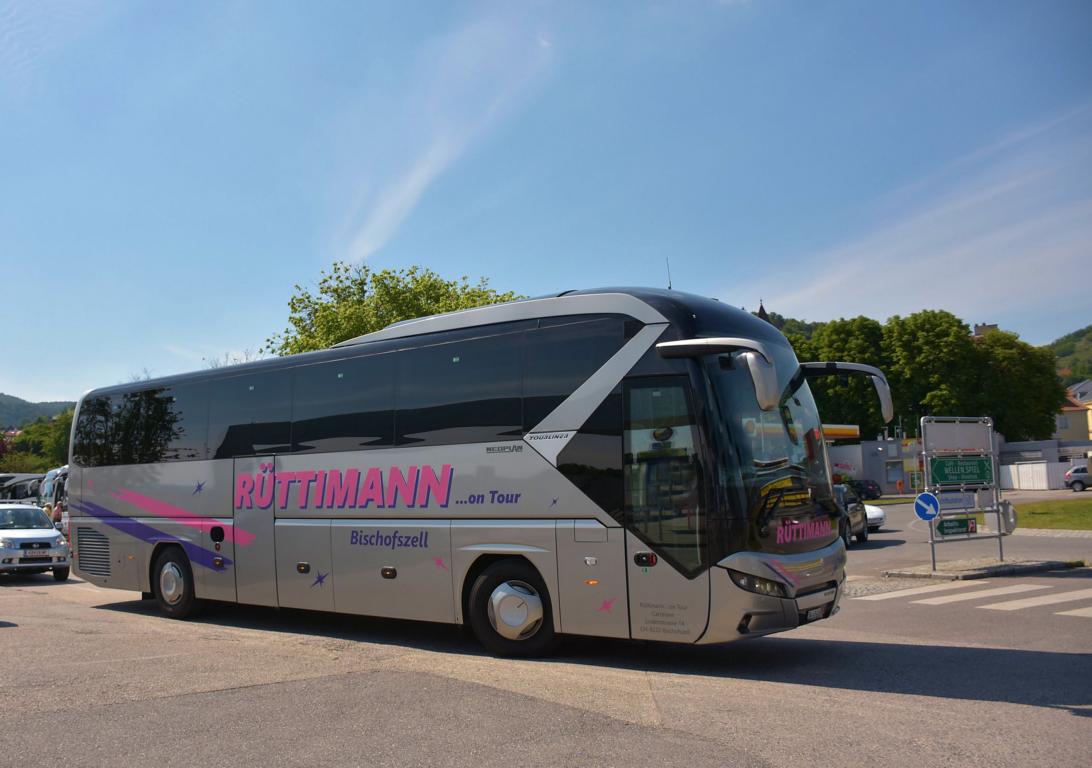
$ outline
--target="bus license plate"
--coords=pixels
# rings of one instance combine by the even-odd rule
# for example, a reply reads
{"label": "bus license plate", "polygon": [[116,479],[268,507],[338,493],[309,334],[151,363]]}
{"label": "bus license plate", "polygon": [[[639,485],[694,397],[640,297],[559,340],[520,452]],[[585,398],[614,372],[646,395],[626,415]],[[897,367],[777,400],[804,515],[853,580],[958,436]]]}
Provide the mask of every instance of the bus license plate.
{"label": "bus license plate", "polygon": [[806,614],[806,621],[811,622],[823,618],[824,614],[824,607],[819,607],[808,610]]}

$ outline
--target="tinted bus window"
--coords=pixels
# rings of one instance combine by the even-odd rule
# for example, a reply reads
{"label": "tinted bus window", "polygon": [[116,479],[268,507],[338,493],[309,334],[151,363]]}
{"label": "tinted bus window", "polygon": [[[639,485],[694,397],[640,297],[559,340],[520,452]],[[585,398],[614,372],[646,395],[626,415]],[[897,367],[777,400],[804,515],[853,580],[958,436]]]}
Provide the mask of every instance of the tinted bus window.
{"label": "tinted bus window", "polygon": [[293,372],[292,448],[297,452],[345,451],[394,445],[394,354],[382,354],[298,367]]}
{"label": "tinted bus window", "polygon": [[524,367],[524,429],[529,432],[624,345],[623,323],[619,318],[602,319],[544,327],[526,334],[526,355]]}
{"label": "tinted bus window", "polygon": [[523,333],[459,341],[397,352],[396,428],[398,444],[453,444],[517,438],[521,436],[520,362]]}
{"label": "tinted bus window", "polygon": [[608,396],[560,453],[557,460],[558,470],[605,512],[621,523],[623,519],[624,502],[623,493],[623,398],[620,390]]}
{"label": "tinted bus window", "polygon": [[174,386],[163,391],[159,398],[163,401],[162,407],[156,411],[158,421],[153,421],[152,428],[161,432],[169,427],[170,436],[162,455],[164,460],[172,461],[205,459],[207,450],[206,446],[208,423],[208,386],[204,382]]}
{"label": "tinted bus window", "polygon": [[111,399],[107,396],[87,397],[81,405],[77,421],[72,451],[74,460],[80,465],[86,467],[105,466],[113,463],[113,447],[109,432],[112,415]]}
{"label": "tinted bus window", "polygon": [[283,369],[216,380],[209,382],[209,417],[208,438],[210,456],[216,459],[290,451],[291,429],[291,381],[289,369]]}

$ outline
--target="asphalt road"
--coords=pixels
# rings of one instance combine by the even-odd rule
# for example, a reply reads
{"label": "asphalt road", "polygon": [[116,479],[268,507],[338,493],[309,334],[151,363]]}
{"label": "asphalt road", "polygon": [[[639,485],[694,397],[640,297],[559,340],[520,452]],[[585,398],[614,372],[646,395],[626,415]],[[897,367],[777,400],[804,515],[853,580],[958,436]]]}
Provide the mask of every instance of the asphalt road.
{"label": "asphalt road", "polygon": [[[930,555],[928,523],[916,518],[912,503],[883,506],[888,521],[880,533],[871,534],[868,543],[852,545],[848,572],[851,577],[879,577],[882,571],[930,564]],[[1068,561],[1083,560],[1092,565],[1092,531],[1078,537],[1048,536],[1046,531],[1026,531],[1018,528],[1015,535],[1005,537],[1003,541],[1004,556],[1008,559],[1034,559]],[[996,557],[998,553],[997,539],[983,539],[975,541],[946,542],[937,546],[937,564],[947,561]],[[1072,499],[1072,492],[1042,492],[1034,497]],[[1019,503],[1030,499],[1006,492],[1005,498],[1013,500],[1019,516]],[[993,515],[986,515],[986,525],[993,524]]]}
{"label": "asphalt road", "polygon": [[[949,585],[927,593],[904,593],[927,582],[881,582],[867,574],[885,554],[899,560],[914,544],[915,530],[898,524],[849,556],[855,596],[834,618],[783,635],[721,647],[694,648],[580,639],[568,640],[552,660],[494,660],[458,631],[442,626],[219,605],[194,622],[170,621],[133,593],[102,590],[75,580],[59,585],[49,577],[0,577],[0,765],[440,765],[471,766],[552,765],[793,766],[820,764],[923,766],[1086,765],[1092,748],[1092,569]],[[984,606],[1030,600],[1041,603],[1003,610]],[[1050,548],[1059,540],[1028,540]]]}

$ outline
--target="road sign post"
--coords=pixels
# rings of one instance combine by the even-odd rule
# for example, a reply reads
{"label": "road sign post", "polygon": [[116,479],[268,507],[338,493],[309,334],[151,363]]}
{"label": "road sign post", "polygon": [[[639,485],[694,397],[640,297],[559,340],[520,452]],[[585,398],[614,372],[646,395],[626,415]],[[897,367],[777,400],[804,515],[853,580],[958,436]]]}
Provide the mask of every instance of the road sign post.
{"label": "road sign post", "polygon": [[[1003,536],[1011,532],[1010,526],[1003,525],[1000,492],[996,462],[996,446],[992,420],[987,417],[922,417],[921,425],[925,493],[920,494],[915,502],[915,513],[929,523],[932,569],[936,571],[936,545],[953,541],[996,538],[998,542],[998,557],[1003,562]],[[993,514],[997,520],[993,533],[980,533],[976,513]]]}

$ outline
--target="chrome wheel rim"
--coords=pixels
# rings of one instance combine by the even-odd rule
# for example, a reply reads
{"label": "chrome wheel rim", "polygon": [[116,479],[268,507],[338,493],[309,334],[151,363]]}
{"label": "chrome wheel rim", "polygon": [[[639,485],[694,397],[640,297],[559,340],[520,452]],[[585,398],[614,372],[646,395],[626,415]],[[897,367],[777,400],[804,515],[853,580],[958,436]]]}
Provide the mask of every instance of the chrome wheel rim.
{"label": "chrome wheel rim", "polygon": [[159,581],[160,593],[166,603],[174,606],[183,599],[185,592],[185,584],[182,572],[178,565],[173,562],[169,562],[161,569]]}
{"label": "chrome wheel rim", "polygon": [[510,580],[502,583],[494,589],[487,603],[488,618],[493,629],[501,636],[509,640],[522,641],[534,636],[542,626],[543,616],[543,601],[535,589],[524,581]]}

